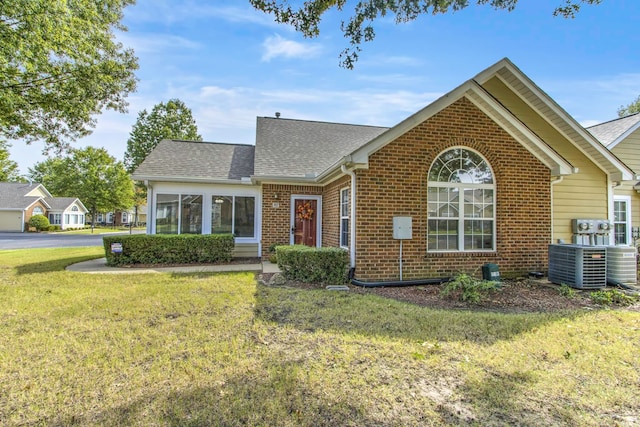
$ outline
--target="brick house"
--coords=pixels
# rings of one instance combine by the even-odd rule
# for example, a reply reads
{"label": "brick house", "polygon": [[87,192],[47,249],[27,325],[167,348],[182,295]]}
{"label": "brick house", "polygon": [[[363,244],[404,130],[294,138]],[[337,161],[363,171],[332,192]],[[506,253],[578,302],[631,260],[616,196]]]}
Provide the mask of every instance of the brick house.
{"label": "brick house", "polygon": [[463,271],[476,272],[486,262],[498,264],[504,273],[546,271],[548,243],[572,240],[571,219],[583,216],[613,218],[613,185],[635,179],[634,172],[603,146],[513,64],[505,58],[391,128],[262,117],[257,118],[256,146],[178,141],[162,141],[133,175],[147,184],[149,213],[147,224],[148,233],[235,233],[237,256],[266,256],[271,245],[300,243],[312,246],[342,247],[348,250],[356,279],[367,281],[397,280],[400,275],[400,241],[393,238],[394,217],[411,217],[412,239],[403,241],[403,279],[429,278]]}
{"label": "brick house", "polygon": [[0,231],[7,232],[21,232],[28,231],[28,223],[32,216],[39,214],[46,216],[49,220],[51,225],[56,225],[63,229],[84,227],[87,210],[78,198],[68,197],[53,197],[43,185],[38,183],[0,183]]}

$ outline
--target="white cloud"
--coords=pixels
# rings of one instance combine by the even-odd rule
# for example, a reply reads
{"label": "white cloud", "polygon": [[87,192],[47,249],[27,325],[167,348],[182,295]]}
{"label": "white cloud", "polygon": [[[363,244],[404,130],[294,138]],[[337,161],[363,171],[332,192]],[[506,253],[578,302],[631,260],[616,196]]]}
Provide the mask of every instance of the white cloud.
{"label": "white cloud", "polygon": [[133,48],[136,53],[158,53],[164,51],[179,52],[185,50],[193,50],[201,48],[203,45],[200,43],[183,37],[160,33],[139,33],[134,36],[129,33],[119,33],[118,40],[126,47]]}
{"label": "white cloud", "polygon": [[264,52],[262,56],[262,61],[269,61],[274,58],[278,57],[293,58],[308,58],[313,57],[319,54],[321,50],[320,46],[318,44],[310,43],[302,43],[291,40],[288,40],[276,34],[276,35],[267,38],[263,43]]}

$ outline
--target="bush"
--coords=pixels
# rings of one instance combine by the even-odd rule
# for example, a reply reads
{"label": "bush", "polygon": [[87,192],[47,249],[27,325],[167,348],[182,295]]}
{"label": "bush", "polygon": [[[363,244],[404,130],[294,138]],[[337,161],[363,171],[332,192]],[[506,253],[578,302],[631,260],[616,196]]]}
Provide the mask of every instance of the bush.
{"label": "bush", "polygon": [[590,294],[590,298],[592,302],[598,305],[607,306],[615,305],[620,306],[628,306],[633,304],[638,301],[638,297],[634,296],[628,295],[616,289],[609,289],[607,290],[601,290],[595,291]]}
{"label": "bush", "polygon": [[38,215],[33,215],[30,219],[28,223],[29,226],[34,228],[38,231],[46,231],[49,229],[50,223],[47,217],[41,214],[36,214]]}
{"label": "bush", "polygon": [[490,292],[499,288],[500,284],[494,281],[481,280],[464,273],[454,277],[454,279],[444,284],[440,294],[446,297],[453,295],[458,299],[464,302],[475,304],[479,303],[487,297]]}
{"label": "bush", "polygon": [[577,295],[577,291],[565,284],[562,284],[559,289],[559,294],[569,299],[574,299]]}
{"label": "bush", "polygon": [[[108,236],[102,237],[108,266],[114,266],[144,264],[192,264],[226,262],[231,261],[234,247],[234,238],[232,234],[216,235],[132,235]],[[112,246],[115,242],[122,245],[122,253],[112,253]]]}
{"label": "bush", "polygon": [[52,232],[55,231],[61,231],[61,226],[59,225],[51,225],[48,227],[48,231]]}
{"label": "bush", "polygon": [[333,285],[340,285],[345,283],[347,279],[347,272],[349,260],[348,254],[344,249],[336,248],[313,248],[302,245],[296,245],[292,246],[278,246],[276,249],[277,263],[285,278],[292,280],[299,280],[307,283],[311,283]]}

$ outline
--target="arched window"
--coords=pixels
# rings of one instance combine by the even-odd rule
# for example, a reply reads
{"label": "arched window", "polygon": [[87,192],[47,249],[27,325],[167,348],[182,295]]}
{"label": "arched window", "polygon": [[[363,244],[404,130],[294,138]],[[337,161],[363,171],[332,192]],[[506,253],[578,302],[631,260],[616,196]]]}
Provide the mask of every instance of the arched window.
{"label": "arched window", "polygon": [[495,251],[495,185],[491,168],[487,161],[479,154],[467,148],[458,147],[447,150],[439,155],[430,168],[428,176],[428,251]]}
{"label": "arched window", "polygon": [[43,215],[44,211],[41,206],[38,206],[34,207],[33,212],[32,210],[32,215]]}
{"label": "arched window", "polygon": [[71,211],[75,212],[79,211],[79,208],[78,207],[74,205],[73,207],[72,205]]}

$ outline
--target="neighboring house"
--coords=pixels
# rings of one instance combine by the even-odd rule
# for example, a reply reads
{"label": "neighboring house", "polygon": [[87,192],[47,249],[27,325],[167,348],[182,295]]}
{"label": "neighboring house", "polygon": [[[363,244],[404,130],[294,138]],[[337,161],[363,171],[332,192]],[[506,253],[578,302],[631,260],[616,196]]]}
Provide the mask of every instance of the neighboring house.
{"label": "neighboring house", "polygon": [[[593,126],[587,128],[603,145],[635,171],[640,171],[640,113],[636,113]],[[631,228],[640,226],[640,184],[635,181],[629,181],[620,183],[614,187],[614,210],[612,219],[614,226],[614,244],[619,245],[629,245],[634,244]]]}
{"label": "neighboring house", "polygon": [[28,230],[28,222],[33,215],[41,214],[47,216],[51,224],[58,225],[63,229],[72,228],[80,228],[84,226],[84,220],[87,210],[77,198],[63,198],[53,197],[42,184],[34,183],[0,183],[0,231],[23,232]]}
{"label": "neighboring house", "polygon": [[61,227],[61,229],[83,228],[85,225],[86,214],[89,212],[78,198],[66,197],[50,197],[46,199],[51,208],[48,211],[48,218],[51,225],[57,225]]}
{"label": "neighboring house", "polygon": [[113,212],[101,213],[97,214],[96,225],[125,226],[140,224],[146,224],[146,204],[137,208],[137,222],[136,219],[136,207],[126,210],[121,210]]}
{"label": "neighboring house", "polygon": [[497,263],[505,274],[547,270],[548,245],[559,241],[572,242],[572,218],[614,218],[614,184],[634,180],[634,172],[595,139],[510,61],[504,58],[392,128],[317,122],[261,117],[257,119],[256,146],[180,141],[162,141],[132,175],[134,179],[144,181],[148,188],[148,233],[235,233],[237,256],[265,256],[272,244],[300,243],[312,246],[342,247],[348,250],[355,277],[365,281],[397,280],[400,276],[400,241],[393,238],[394,217],[411,217],[412,239],[403,241],[403,279],[447,276],[462,271],[477,272],[484,263]]}

